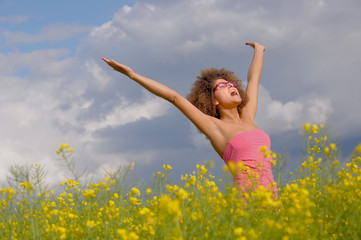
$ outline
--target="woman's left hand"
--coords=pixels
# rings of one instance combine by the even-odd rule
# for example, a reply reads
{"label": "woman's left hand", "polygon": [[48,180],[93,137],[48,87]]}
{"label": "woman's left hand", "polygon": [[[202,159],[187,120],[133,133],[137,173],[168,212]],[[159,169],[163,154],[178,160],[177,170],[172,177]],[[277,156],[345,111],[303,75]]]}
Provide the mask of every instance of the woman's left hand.
{"label": "woman's left hand", "polygon": [[266,47],[256,42],[246,42],[246,45],[250,46],[256,50],[257,49],[259,49],[263,51],[263,53],[266,49]]}

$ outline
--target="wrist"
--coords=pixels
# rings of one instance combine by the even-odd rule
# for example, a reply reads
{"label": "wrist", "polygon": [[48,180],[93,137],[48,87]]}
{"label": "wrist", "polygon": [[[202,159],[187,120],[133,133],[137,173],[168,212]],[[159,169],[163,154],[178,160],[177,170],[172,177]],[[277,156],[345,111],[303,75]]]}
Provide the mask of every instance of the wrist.
{"label": "wrist", "polygon": [[137,79],[138,74],[136,74],[136,73],[132,71],[133,72],[129,72],[127,75],[128,77],[134,80]]}
{"label": "wrist", "polygon": [[261,46],[263,47],[260,46],[259,47],[255,47],[254,52],[256,53],[263,54],[265,50],[265,47]]}

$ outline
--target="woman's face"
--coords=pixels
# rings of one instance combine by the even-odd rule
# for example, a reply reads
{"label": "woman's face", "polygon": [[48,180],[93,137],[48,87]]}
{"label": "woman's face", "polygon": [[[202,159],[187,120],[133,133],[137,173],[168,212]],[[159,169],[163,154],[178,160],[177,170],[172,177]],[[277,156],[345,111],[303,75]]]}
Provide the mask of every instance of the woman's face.
{"label": "woman's face", "polygon": [[229,82],[224,79],[218,79],[214,81],[213,86],[213,91],[216,105],[220,104],[225,107],[236,107],[240,104],[242,100],[238,91],[236,87],[235,86],[236,83]]}

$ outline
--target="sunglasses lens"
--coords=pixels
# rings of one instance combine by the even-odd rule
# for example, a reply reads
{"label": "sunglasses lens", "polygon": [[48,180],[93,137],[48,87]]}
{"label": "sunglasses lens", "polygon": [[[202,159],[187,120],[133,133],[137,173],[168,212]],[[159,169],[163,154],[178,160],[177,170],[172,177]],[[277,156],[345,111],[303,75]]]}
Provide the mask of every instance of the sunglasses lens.
{"label": "sunglasses lens", "polygon": [[237,83],[235,82],[229,81],[231,82],[223,82],[216,84],[215,88],[213,89],[214,91],[218,88],[216,87],[220,88],[224,88],[227,87],[231,85],[235,87],[237,86]]}

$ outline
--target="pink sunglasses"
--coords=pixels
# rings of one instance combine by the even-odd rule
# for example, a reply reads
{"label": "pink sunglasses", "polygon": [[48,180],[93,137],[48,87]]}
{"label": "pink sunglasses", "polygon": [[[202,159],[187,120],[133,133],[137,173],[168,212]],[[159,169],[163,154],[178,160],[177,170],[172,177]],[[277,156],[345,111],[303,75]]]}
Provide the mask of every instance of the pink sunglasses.
{"label": "pink sunglasses", "polygon": [[220,88],[224,88],[227,87],[231,85],[235,87],[237,86],[237,83],[232,81],[229,81],[225,82],[221,82],[215,85],[214,89],[213,87],[213,92],[218,88],[216,87]]}

